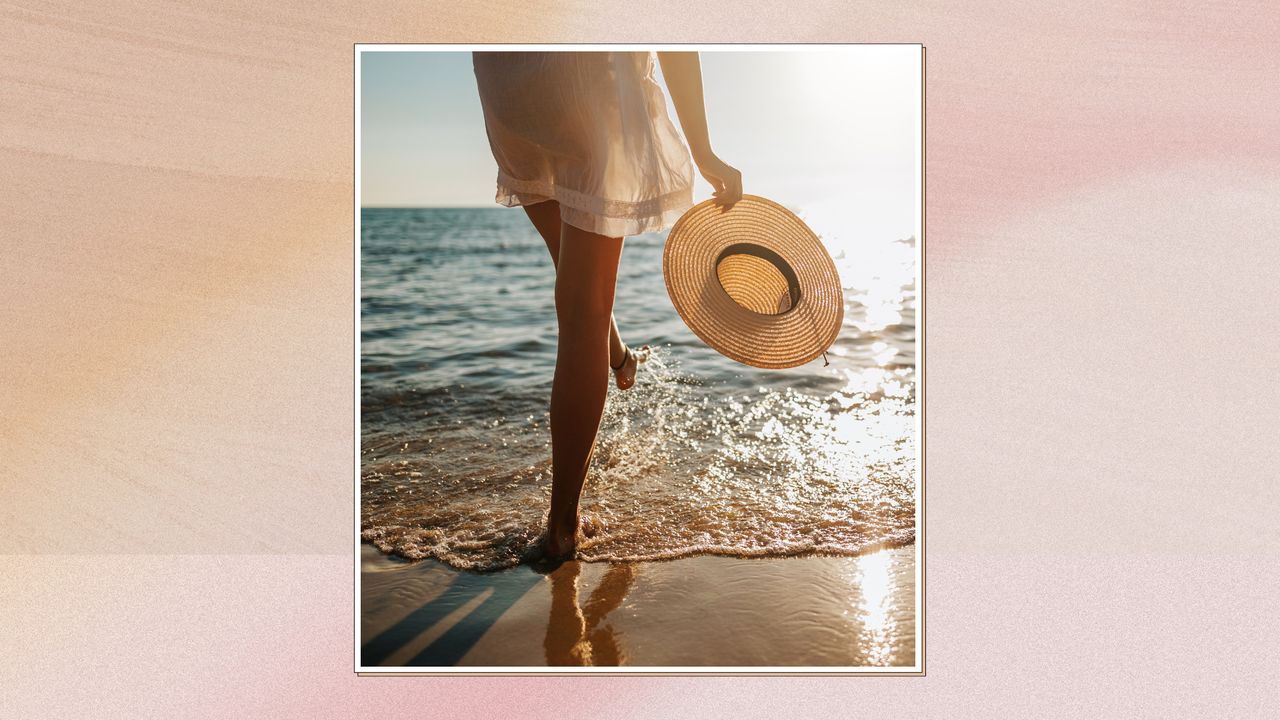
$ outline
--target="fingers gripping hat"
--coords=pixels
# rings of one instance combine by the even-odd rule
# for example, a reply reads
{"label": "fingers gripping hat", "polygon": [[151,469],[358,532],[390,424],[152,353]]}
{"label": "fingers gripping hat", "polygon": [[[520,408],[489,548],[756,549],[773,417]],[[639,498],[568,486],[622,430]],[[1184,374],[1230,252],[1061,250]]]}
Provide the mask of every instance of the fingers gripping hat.
{"label": "fingers gripping hat", "polygon": [[813,231],[798,217],[779,204],[759,196],[745,195],[730,207],[709,199],[691,208],[675,224],[667,237],[663,259],[664,280],[673,305],[687,326],[705,343],[730,359],[755,367],[774,369],[799,366],[824,354],[835,340],[842,325],[844,306],[841,284],[833,260]]}

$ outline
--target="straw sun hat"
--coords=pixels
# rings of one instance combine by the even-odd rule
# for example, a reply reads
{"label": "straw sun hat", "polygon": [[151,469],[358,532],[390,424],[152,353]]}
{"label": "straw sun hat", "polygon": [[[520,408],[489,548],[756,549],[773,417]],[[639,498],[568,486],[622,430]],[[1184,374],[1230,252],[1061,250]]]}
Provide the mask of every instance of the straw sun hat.
{"label": "straw sun hat", "polygon": [[729,358],[754,367],[774,369],[799,366],[823,355],[835,340],[843,321],[844,306],[841,285],[833,260],[815,234],[797,216],[779,204],[759,196],[743,195],[741,200],[726,208],[709,199],[691,208],[675,224],[667,237],[663,259],[664,280],[673,305],[687,326],[708,345]]}

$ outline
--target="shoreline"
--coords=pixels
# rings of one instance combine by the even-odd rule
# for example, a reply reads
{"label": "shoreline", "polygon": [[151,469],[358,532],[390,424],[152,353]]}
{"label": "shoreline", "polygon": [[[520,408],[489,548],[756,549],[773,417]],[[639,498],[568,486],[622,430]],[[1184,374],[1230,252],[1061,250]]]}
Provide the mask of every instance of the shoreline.
{"label": "shoreline", "polygon": [[916,663],[916,546],[912,544],[853,556],[814,555],[762,558],[702,555],[666,560],[618,563],[570,561],[543,572],[526,565],[489,573],[458,570],[436,560],[409,560],[384,554],[368,543],[361,543],[361,665],[369,672],[388,667],[444,668],[470,666],[499,667],[611,666],[674,667],[875,667],[909,669]]}

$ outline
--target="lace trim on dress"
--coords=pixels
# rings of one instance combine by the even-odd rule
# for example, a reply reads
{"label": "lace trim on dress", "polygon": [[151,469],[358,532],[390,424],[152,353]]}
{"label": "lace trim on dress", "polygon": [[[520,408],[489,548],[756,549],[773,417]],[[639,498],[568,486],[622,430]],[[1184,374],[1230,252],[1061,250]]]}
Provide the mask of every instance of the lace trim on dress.
{"label": "lace trim on dress", "polygon": [[560,203],[561,217],[564,222],[597,234],[612,237],[622,237],[660,231],[671,226],[693,205],[692,186],[638,202],[616,201],[595,197],[544,181],[518,181],[499,172],[496,201],[507,207],[530,205],[554,199]]}
{"label": "lace trim on dress", "polygon": [[589,195],[545,181],[521,181],[499,172],[497,202],[508,207],[515,207],[552,199],[577,210],[610,218],[642,220],[664,215],[675,209],[686,209],[692,205],[692,187],[686,187],[666,194],[636,202],[612,200]]}

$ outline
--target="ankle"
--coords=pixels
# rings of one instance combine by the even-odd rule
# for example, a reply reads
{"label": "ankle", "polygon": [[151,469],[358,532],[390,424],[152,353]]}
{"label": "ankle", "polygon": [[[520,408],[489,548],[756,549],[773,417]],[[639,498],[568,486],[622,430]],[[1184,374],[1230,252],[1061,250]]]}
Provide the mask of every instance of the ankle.
{"label": "ankle", "polygon": [[613,356],[610,357],[610,365],[612,370],[616,371],[620,371],[626,366],[630,359],[631,355],[629,348],[624,345],[624,347],[620,359],[619,358],[615,364]]}
{"label": "ankle", "polygon": [[580,520],[575,514],[574,516],[557,518],[553,517],[549,518],[547,525],[548,533],[557,537],[571,537],[575,535],[579,527]]}

